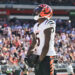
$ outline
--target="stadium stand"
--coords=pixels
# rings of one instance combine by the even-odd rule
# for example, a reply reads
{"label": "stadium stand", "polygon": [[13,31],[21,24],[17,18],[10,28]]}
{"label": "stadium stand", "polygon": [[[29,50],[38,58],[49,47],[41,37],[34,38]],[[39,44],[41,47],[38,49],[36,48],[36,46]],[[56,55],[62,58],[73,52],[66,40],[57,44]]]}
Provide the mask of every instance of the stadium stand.
{"label": "stadium stand", "polygon": [[[21,63],[23,64],[25,56],[27,52],[29,45],[30,47],[31,41],[31,34],[33,30],[33,25],[30,25],[34,23],[34,21],[32,21],[32,23],[28,21],[27,23],[27,21],[21,22],[20,21],[16,19],[16,21],[15,22],[11,21],[8,25],[4,25],[1,29],[2,31],[0,35],[0,58],[1,56],[0,61],[1,66],[3,63],[3,65],[6,64],[12,64],[18,66],[19,64],[17,63]],[[64,68],[66,67],[65,65],[69,62],[74,63],[75,61],[75,43],[74,45],[75,41],[75,28],[73,28],[71,24],[66,21],[63,22],[61,19],[61,22],[57,20],[56,23],[57,23],[57,27],[55,39],[55,49],[57,53],[57,56],[55,60],[55,64],[59,64],[57,63],[61,64],[56,67],[60,68]],[[75,67],[75,65],[72,66]]]}
{"label": "stadium stand", "polygon": [[7,0],[7,3],[6,0],[0,0],[0,3],[4,4],[8,3],[6,4],[37,4],[41,3],[39,4],[44,3],[54,5],[60,5],[58,6],[65,5],[66,7],[66,5],[70,6],[71,5],[75,5],[75,1],[73,0],[64,0],[66,1],[60,0]]}

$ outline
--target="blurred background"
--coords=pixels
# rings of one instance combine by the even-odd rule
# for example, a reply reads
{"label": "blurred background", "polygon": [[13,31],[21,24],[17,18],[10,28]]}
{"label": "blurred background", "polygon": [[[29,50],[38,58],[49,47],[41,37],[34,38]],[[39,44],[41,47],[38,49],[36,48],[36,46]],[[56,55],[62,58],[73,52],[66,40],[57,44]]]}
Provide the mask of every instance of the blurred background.
{"label": "blurred background", "polygon": [[56,22],[57,27],[56,27],[55,44],[55,49],[57,53],[57,55],[54,62],[56,75],[68,75],[68,70],[67,69],[69,65],[73,68],[73,70],[70,68],[71,73],[75,72],[75,0],[0,0],[0,71],[1,75],[3,74],[8,75],[20,75],[21,72],[25,73],[21,75],[26,75],[27,72],[25,71],[26,67],[24,64],[24,59],[28,50],[28,49],[32,42],[32,37],[31,35],[33,31],[33,27],[35,23],[35,21],[33,19],[34,16],[31,14],[33,14],[33,10],[37,5],[42,4],[47,4],[51,6],[53,10],[53,15],[52,19]]}

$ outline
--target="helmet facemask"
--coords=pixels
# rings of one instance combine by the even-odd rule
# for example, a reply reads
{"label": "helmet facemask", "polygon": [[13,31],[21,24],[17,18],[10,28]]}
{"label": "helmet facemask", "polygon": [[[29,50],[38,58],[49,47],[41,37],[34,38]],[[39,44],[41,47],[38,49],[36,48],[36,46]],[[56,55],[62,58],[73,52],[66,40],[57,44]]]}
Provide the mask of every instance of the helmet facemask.
{"label": "helmet facemask", "polygon": [[34,9],[34,13],[35,17],[34,15],[34,20],[37,20],[43,17],[40,16],[40,13],[42,9],[42,7],[38,7]]}

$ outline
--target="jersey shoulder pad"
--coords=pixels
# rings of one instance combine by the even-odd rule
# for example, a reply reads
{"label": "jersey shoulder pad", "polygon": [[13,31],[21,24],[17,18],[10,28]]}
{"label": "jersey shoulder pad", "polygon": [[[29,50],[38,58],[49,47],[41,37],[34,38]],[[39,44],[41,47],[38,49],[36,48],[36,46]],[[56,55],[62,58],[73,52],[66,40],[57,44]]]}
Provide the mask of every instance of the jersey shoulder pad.
{"label": "jersey shoulder pad", "polygon": [[54,24],[55,24],[55,21],[51,20],[49,20],[48,19],[47,24],[51,24],[49,25]]}

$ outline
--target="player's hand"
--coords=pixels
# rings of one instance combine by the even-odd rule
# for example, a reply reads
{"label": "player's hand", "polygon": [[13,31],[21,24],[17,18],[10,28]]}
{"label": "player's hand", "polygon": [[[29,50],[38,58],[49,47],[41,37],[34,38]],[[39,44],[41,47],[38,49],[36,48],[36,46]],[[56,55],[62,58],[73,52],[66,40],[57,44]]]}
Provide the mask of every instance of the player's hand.
{"label": "player's hand", "polygon": [[25,63],[30,67],[34,67],[37,59],[37,56],[33,54],[30,55],[25,58]]}

